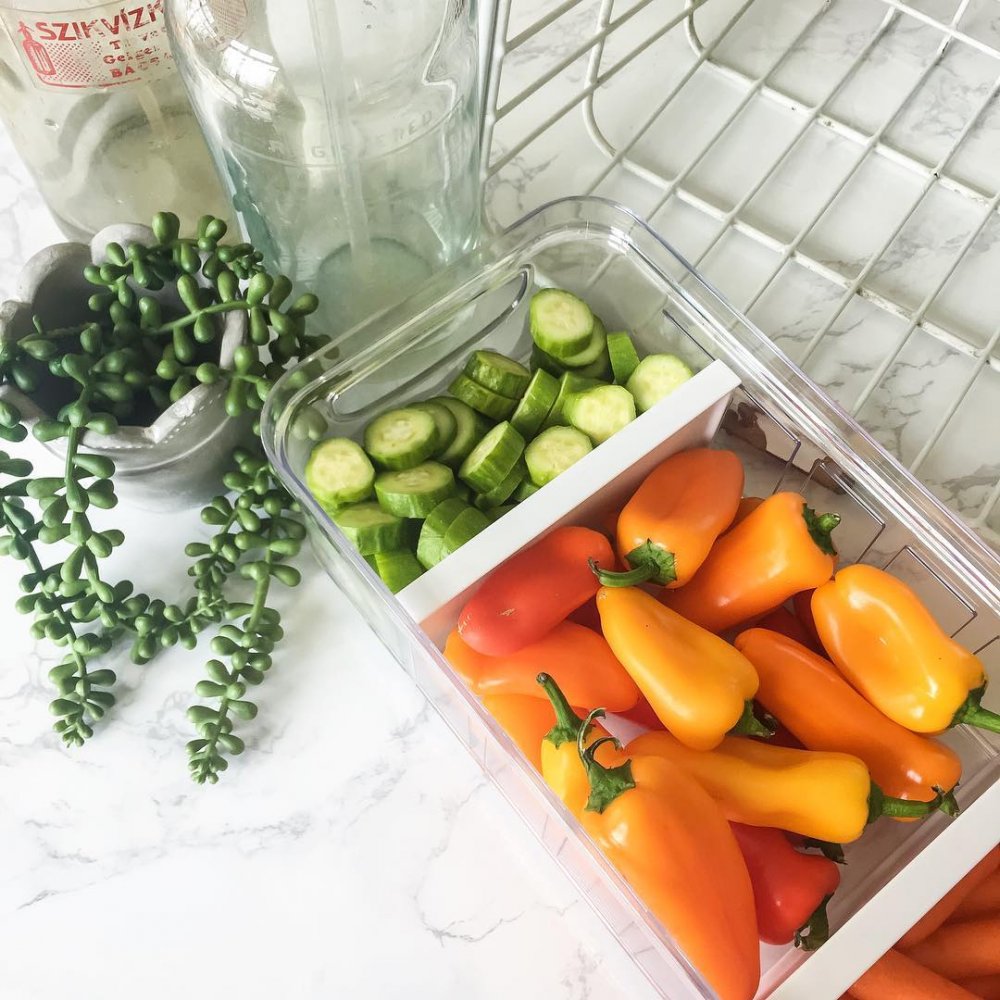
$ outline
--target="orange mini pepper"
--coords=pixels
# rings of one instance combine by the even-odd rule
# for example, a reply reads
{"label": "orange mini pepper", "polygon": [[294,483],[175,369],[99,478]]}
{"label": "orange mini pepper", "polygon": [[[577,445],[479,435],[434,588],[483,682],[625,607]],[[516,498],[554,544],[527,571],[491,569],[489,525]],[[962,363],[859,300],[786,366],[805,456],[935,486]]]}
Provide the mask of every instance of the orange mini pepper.
{"label": "orange mini pepper", "polygon": [[560,624],[540,640],[506,656],[490,657],[479,653],[466,644],[454,629],[447,638],[444,655],[458,674],[476,695],[520,694],[543,697],[535,679],[540,672],[547,672],[557,679],[572,704],[584,705],[603,704],[611,711],[623,711],[633,707],[639,698],[638,688],[602,637],[586,627],[568,621]]}
{"label": "orange mini pepper", "polygon": [[853,754],[867,765],[872,778],[887,795],[920,801],[932,801],[940,789],[951,790],[961,777],[961,760],[952,750],[938,742],[913,733],[885,716],[845,681],[832,664],[793,639],[760,627],[741,632],[734,644],[755,666],[761,683],[756,698],[809,749]]}
{"label": "orange mini pepper", "polygon": [[943,632],[927,608],[907,585],[881,569],[860,564],[841,569],[833,580],[818,588],[812,598],[812,611],[822,644],[839,670],[877,709],[900,725],[919,733],[937,733],[962,723],[1000,732],[1000,715],[981,708],[980,703],[987,684],[983,662]]}
{"label": "orange mini pepper", "polygon": [[689,772],[722,807],[729,820],[755,826],[774,827],[821,841],[846,844],[857,839],[868,824],[882,815],[920,817],[937,809],[953,815],[958,810],[951,795],[941,795],[932,802],[912,802],[886,796],[872,781],[868,770],[861,760],[848,754],[785,748],[738,737],[726,737],[714,751],[700,752],[686,747],[667,732],[647,732],[630,742],[627,750],[634,760],[649,756],[662,757]]}
{"label": "orange mini pepper", "polygon": [[763,503],[763,498],[754,496],[748,496],[741,499],[730,527],[734,527],[740,523]]}
{"label": "orange mini pepper", "polygon": [[541,770],[542,741],[553,726],[553,711],[546,701],[533,695],[485,695],[481,700],[486,708],[536,769]]}
{"label": "orange mini pepper", "polygon": [[686,745],[698,750],[709,750],[718,745],[726,734],[738,726],[743,733],[770,732],[754,719],[752,701],[758,685],[756,673],[749,661],[730,644],[673,612],[640,588],[600,588],[596,599],[605,638],[664,726]]}
{"label": "orange mini pepper", "polygon": [[765,500],[742,521],[719,539],[693,579],[680,589],[663,591],[660,598],[666,605],[690,620],[713,632],[720,632],[771,610],[798,592],[825,583],[834,572],[836,551],[829,536],[841,519],[835,514],[816,514],[798,493],[785,492],[775,494]]}
{"label": "orange mini pepper", "polygon": [[719,535],[729,527],[739,506],[744,480],[742,464],[734,452],[700,448],[678,453],[665,460],[648,475],[622,510],[617,523],[618,550],[622,561],[633,568],[625,573],[606,571],[597,575],[603,585],[630,586],[649,581],[670,587],[680,587],[692,577],[705,559]]}
{"label": "orange mini pepper", "polygon": [[662,758],[638,757],[609,768],[594,758],[605,740],[597,740],[585,749],[583,731],[577,746],[585,767],[590,792],[580,818],[586,830],[667,931],[721,1000],[751,1000],[758,988],[760,971],[756,916],[750,878],[736,839],[719,806],[689,773]]}

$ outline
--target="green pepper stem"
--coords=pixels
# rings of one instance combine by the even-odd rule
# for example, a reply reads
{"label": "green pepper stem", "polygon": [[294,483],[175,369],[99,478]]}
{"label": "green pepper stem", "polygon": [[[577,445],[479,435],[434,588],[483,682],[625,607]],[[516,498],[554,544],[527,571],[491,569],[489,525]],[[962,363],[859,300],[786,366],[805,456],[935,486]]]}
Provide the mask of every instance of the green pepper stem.
{"label": "green pepper stem", "polygon": [[996,733],[1000,733],[1000,715],[989,710],[982,708],[980,703],[986,689],[986,684],[970,692],[966,700],[953,718],[951,725],[965,724]]}
{"label": "green pepper stem", "polygon": [[570,740],[575,743],[586,727],[584,720],[575,713],[554,679],[546,673],[539,673],[536,680],[543,688],[553,707],[556,718],[556,724],[543,738],[557,748]]}
{"label": "green pepper stem", "polygon": [[833,531],[841,522],[841,516],[835,513],[818,514],[806,504],[803,504],[803,517],[810,535],[814,542],[825,554],[833,556],[837,555],[837,550],[833,543],[831,535]]}
{"label": "green pepper stem", "polygon": [[738,735],[754,736],[769,739],[775,735],[776,729],[772,726],[756,717],[754,710],[754,703],[752,699],[747,699],[744,703],[743,713],[735,725],[729,730],[729,734]]}
{"label": "green pepper stem", "polygon": [[648,565],[640,566],[629,571],[614,571],[601,569],[595,560],[591,559],[588,564],[602,586],[618,588],[636,586],[652,579],[656,572],[655,567]]}
{"label": "green pepper stem", "polygon": [[609,769],[596,761],[595,755],[600,746],[606,743],[611,743],[620,749],[621,743],[613,737],[608,736],[595,741],[587,748],[584,743],[586,732],[596,718],[603,717],[605,712],[602,707],[590,712],[584,722],[577,739],[577,750],[587,774],[590,791],[585,807],[586,810],[601,813],[616,799],[624,793],[636,787],[631,768],[631,761],[626,761],[621,765]]}
{"label": "green pepper stem", "polygon": [[958,815],[959,807],[952,791],[946,792],[938,786],[934,786],[935,798],[929,801],[909,800],[885,795],[879,786],[872,782],[869,800],[869,824],[881,816],[901,818],[917,818],[926,816],[935,811],[940,811],[950,816]]}
{"label": "green pepper stem", "polygon": [[616,587],[634,586],[649,581],[662,585],[669,584],[677,579],[674,553],[648,538],[646,541],[625,555],[625,561],[633,568],[629,571],[621,572],[600,569],[594,561],[590,561],[591,568],[603,586]]}
{"label": "green pepper stem", "polygon": [[830,930],[827,908],[833,894],[827,894],[805,924],[795,933],[794,945],[808,952],[815,950],[828,940]]}

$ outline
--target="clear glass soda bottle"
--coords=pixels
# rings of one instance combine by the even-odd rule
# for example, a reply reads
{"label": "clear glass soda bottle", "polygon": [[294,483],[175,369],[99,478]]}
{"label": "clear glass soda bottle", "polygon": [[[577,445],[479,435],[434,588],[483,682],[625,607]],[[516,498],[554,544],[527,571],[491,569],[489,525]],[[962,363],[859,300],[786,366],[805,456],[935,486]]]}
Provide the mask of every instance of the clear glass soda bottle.
{"label": "clear glass soda bottle", "polygon": [[473,245],[479,227],[481,107],[476,0],[170,0],[168,20],[176,61],[245,231],[273,267],[319,293],[328,328],[335,333],[403,295],[414,284]]}
{"label": "clear glass soda bottle", "polygon": [[177,212],[189,227],[205,212],[230,217],[231,209],[170,54],[162,0],[118,0],[0,0],[0,117],[59,224],[69,238],[85,240],[111,222],[148,222],[154,212],[164,208]]}

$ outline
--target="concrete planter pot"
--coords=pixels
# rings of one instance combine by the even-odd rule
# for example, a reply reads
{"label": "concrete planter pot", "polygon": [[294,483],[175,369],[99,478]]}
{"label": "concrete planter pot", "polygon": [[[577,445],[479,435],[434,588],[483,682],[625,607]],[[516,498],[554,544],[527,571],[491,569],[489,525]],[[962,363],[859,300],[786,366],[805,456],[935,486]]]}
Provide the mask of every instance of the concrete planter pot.
{"label": "concrete planter pot", "polygon": [[[122,501],[147,510],[172,511],[200,505],[222,490],[221,479],[229,453],[248,434],[248,420],[230,418],[224,409],[225,384],[197,386],[147,426],[121,426],[113,436],[87,432],[82,441],[86,451],[110,457],[116,464],[115,488]],[[89,246],[78,243],[55,244],[39,252],[28,261],[20,273],[14,299],[0,304],[0,342],[18,340],[33,330],[32,317],[38,315],[44,327],[50,329],[80,324],[94,317],[86,303],[95,288],[82,278],[85,265],[104,262],[104,251],[109,242],[150,244],[155,240],[151,229],[136,225],[115,225],[98,232]],[[18,408],[29,428],[40,419],[48,418],[57,407],[44,385],[30,397],[11,385],[0,386],[0,396]],[[219,364],[230,367],[235,350],[246,338],[246,314],[240,310],[221,315],[223,327]],[[62,439],[45,444],[55,455],[65,454]],[[157,295],[170,296],[167,289]]]}

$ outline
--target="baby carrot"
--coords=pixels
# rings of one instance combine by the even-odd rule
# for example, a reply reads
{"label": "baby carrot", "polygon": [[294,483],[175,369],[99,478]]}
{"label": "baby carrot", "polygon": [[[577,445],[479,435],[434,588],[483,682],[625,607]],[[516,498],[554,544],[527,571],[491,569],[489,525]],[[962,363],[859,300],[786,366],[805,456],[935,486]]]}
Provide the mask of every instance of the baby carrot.
{"label": "baby carrot", "polygon": [[996,974],[1000,973],[1000,913],[990,916],[948,925],[940,928],[925,940],[906,952],[911,958],[942,976],[951,979],[966,978]]}
{"label": "baby carrot", "polygon": [[988,915],[992,913],[1000,913],[1000,870],[997,870],[980,884],[974,893],[969,894],[962,900],[949,919],[949,922],[957,922]]}
{"label": "baby carrot", "polygon": [[995,872],[1000,865],[1000,848],[994,848],[976,865],[917,922],[897,943],[897,947],[906,951],[927,938],[943,924],[953,913],[962,901],[975,892],[985,879]]}
{"label": "baby carrot", "polygon": [[977,1000],[974,994],[924,967],[900,952],[891,949],[851,986],[849,995],[857,1000]]}
{"label": "baby carrot", "polygon": [[1000,974],[989,976],[977,977],[960,981],[960,985],[982,1000],[1000,1000]]}

